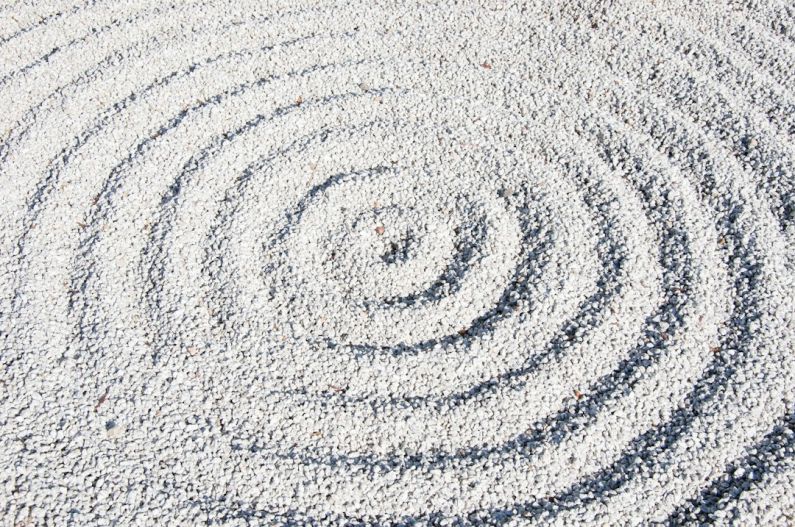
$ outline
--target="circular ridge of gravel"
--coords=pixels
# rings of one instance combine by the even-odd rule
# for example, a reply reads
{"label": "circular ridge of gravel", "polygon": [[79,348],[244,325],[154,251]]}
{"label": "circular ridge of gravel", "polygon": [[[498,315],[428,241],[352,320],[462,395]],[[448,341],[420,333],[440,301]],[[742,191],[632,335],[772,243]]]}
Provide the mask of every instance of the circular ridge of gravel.
{"label": "circular ridge of gravel", "polygon": [[745,2],[481,2],[170,2],[10,2],[0,6],[0,189],[0,353],[4,373],[0,383],[0,514],[12,525],[150,525],[463,525],[788,524],[793,522],[795,334],[795,10],[780,0]]}

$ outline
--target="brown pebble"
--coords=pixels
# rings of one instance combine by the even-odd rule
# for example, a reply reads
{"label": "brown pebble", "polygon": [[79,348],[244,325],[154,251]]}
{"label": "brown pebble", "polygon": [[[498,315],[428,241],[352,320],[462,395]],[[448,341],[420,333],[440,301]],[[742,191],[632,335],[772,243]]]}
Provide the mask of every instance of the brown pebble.
{"label": "brown pebble", "polygon": [[109,390],[106,390],[99,398],[97,403],[96,403],[94,411],[97,412],[102,404],[106,401],[109,394]]}
{"label": "brown pebble", "polygon": [[480,65],[485,69],[492,69],[492,64],[488,63],[489,62],[485,62]]}
{"label": "brown pebble", "polygon": [[375,229],[376,234],[381,235],[383,235],[385,231],[385,228],[382,226],[377,226]]}

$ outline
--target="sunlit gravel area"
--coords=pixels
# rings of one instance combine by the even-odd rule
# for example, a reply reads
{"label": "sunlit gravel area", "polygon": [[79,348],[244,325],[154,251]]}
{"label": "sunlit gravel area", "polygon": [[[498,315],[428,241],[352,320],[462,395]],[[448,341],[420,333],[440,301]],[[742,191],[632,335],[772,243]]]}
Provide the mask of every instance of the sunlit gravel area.
{"label": "sunlit gravel area", "polygon": [[360,1],[0,0],[0,526],[286,525],[297,526],[795,525],[795,8],[789,0]]}

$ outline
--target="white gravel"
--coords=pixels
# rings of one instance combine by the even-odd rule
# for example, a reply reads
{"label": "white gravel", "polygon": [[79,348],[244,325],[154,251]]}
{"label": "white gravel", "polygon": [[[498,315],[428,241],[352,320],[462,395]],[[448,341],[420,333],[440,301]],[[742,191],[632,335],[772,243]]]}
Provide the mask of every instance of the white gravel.
{"label": "white gravel", "polygon": [[358,2],[4,1],[0,11],[0,525],[500,525],[795,524],[795,8],[785,0],[716,1]]}

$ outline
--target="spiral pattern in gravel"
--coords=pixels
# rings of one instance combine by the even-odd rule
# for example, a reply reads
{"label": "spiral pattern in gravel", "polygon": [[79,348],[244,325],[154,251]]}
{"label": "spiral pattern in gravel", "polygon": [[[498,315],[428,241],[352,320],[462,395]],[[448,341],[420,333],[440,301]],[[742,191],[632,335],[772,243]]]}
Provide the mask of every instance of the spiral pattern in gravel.
{"label": "spiral pattern in gravel", "polygon": [[795,406],[795,294],[795,11],[785,2],[501,2],[353,2],[90,2],[9,2],[0,7],[0,226],[0,329],[3,375],[0,384],[0,515],[24,525],[169,524],[411,525],[703,523],[784,524],[795,521]]}

